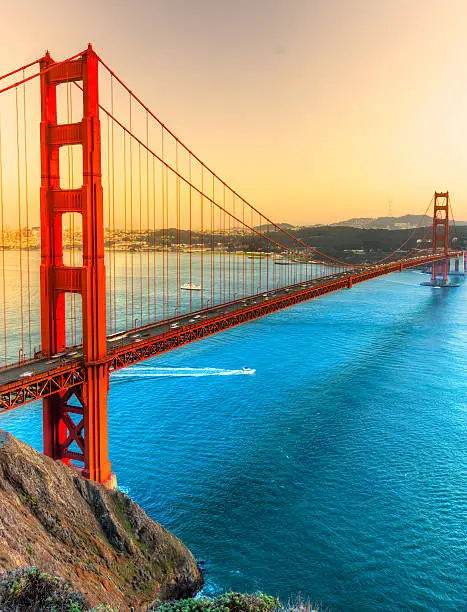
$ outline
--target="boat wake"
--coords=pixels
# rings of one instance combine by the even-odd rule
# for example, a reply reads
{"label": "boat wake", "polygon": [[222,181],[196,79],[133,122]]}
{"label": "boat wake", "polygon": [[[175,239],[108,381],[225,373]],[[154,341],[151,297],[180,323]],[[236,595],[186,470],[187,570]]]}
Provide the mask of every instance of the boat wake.
{"label": "boat wake", "polygon": [[127,369],[118,371],[111,374],[112,379],[141,378],[193,377],[220,376],[249,375],[255,374],[256,370],[252,369],[228,369],[214,368],[168,367],[148,367],[131,367]]}

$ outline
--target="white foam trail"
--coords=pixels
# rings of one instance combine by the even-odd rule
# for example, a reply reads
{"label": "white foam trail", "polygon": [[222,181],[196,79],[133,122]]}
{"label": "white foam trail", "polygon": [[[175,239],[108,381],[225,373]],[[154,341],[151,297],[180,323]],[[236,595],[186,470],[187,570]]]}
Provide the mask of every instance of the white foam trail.
{"label": "white foam trail", "polygon": [[246,370],[240,369],[202,368],[178,367],[148,367],[133,367],[112,373],[112,378],[137,378],[180,377],[195,377],[218,376],[247,375],[252,375],[257,371],[253,369]]}

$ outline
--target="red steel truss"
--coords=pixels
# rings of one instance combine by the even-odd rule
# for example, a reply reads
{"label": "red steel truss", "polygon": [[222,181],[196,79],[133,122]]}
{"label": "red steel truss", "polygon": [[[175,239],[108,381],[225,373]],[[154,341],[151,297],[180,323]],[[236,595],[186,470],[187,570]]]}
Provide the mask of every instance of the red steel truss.
{"label": "red steel truss", "polygon": [[82,363],[74,363],[66,366],[53,369],[42,374],[36,374],[26,380],[18,380],[5,384],[0,387],[0,412],[4,412],[31,402],[41,399],[47,398],[56,394],[60,394],[85,382],[85,373]]}

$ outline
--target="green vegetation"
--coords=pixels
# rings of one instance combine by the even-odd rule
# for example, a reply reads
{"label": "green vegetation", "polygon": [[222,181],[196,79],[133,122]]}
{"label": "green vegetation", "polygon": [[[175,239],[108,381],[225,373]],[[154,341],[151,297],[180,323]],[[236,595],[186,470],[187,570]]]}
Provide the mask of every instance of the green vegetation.
{"label": "green vegetation", "polygon": [[22,494],[17,495],[21,503],[30,507],[30,509],[34,511],[38,509],[39,505],[39,503],[37,499],[26,492]]}
{"label": "green vegetation", "polygon": [[[103,604],[91,609],[87,599],[67,581],[42,571],[34,566],[8,571],[0,572],[0,612],[118,612],[110,606]],[[248,594],[228,592],[213,598],[202,597],[197,599],[191,598],[164,602],[157,600],[149,607],[149,612],[318,612],[324,609],[300,597],[284,605],[276,598],[262,593]]]}
{"label": "green vegetation", "polygon": [[[341,226],[312,226],[295,229],[291,233],[305,243],[314,247],[328,255],[348,262],[358,264],[366,262],[370,263],[395,250],[411,235],[412,229],[397,230],[375,229],[363,229]],[[451,227],[451,238],[457,237],[457,240],[451,242],[453,248],[467,248],[467,226],[460,226],[455,229]],[[417,246],[417,240],[427,236],[431,239],[429,227],[421,227],[416,230],[408,243],[404,246],[404,250],[409,251]],[[293,247],[293,241],[286,237],[281,237],[281,243],[287,246]],[[273,240],[278,240],[280,234],[272,232],[268,234]],[[354,251],[360,251],[364,253],[354,253]]]}
{"label": "green vegetation", "polygon": [[32,612],[80,612],[89,610],[89,604],[81,593],[73,589],[72,585],[63,579],[41,571],[33,566],[0,573],[0,611],[5,612],[14,612],[25,610]]}
{"label": "green vegetation", "polygon": [[[263,225],[261,231],[271,242],[249,231],[221,232],[211,234],[194,231],[190,234],[187,230],[176,231],[173,227],[165,232],[161,230],[143,232],[137,236],[126,236],[125,249],[137,251],[143,247],[151,249],[187,249],[190,243],[194,249],[209,251],[213,249],[218,253],[244,253],[256,257],[267,254],[280,253],[282,249],[278,244],[288,247],[297,252],[307,250],[297,244],[293,237],[331,257],[340,259],[352,264],[370,263],[396,250],[415,231],[413,235],[404,247],[406,252],[418,247],[417,240],[423,239],[425,248],[430,247],[426,240],[431,238],[430,225],[415,229],[373,229],[334,225],[330,226],[308,226],[288,228],[289,236],[268,225]],[[467,225],[455,227],[451,227],[451,240],[452,247],[467,248]],[[106,247],[110,248],[118,246],[118,237],[115,236],[107,240]],[[131,249],[127,244],[128,240],[135,242]]]}
{"label": "green vegetation", "polygon": [[151,612],[273,612],[281,608],[278,600],[273,597],[261,593],[253,594],[245,594],[229,592],[214,598],[185,599],[166,603],[156,602],[150,607]]}
{"label": "green vegetation", "polygon": [[[319,225],[296,227],[286,224],[279,224],[290,236],[278,230],[270,224],[263,224],[254,228],[272,242],[247,229],[237,227],[225,232],[217,229],[213,232],[172,228],[140,231],[119,229],[106,233],[105,248],[128,252],[137,252],[149,250],[168,250],[174,252],[209,252],[213,249],[217,254],[236,253],[243,253],[259,257],[260,253],[279,254],[282,250],[282,246],[291,248],[297,253],[306,249],[297,243],[293,237],[298,238],[306,244],[319,250],[329,256],[354,264],[370,263],[394,251],[409,237],[414,229],[382,229],[374,226],[387,221],[390,227],[390,219],[381,218],[372,220],[359,219],[349,220],[339,225]],[[403,248],[407,251],[417,247],[417,239],[430,238],[431,218],[425,217],[423,225],[416,230],[414,235]],[[451,224],[451,238],[458,238],[450,243],[452,247],[467,248],[467,225],[462,224],[456,227]],[[4,249],[19,249],[20,238],[18,229],[7,232]],[[37,249],[40,245],[40,235],[39,228],[30,228],[28,237],[30,249]],[[420,217],[413,215],[400,217],[398,221],[417,224]],[[74,244],[80,244],[81,237],[78,231],[72,239]],[[71,248],[70,236],[65,235],[64,243],[66,248]],[[368,227],[357,226],[362,221],[368,222]],[[22,236],[24,240],[28,234],[24,228]],[[352,221],[356,223],[356,228],[349,225]]]}
{"label": "green vegetation", "polygon": [[326,612],[320,605],[313,604],[308,600],[304,599],[300,596],[293,600],[291,600],[284,605],[276,598],[261,593],[249,594],[245,594],[233,592],[228,592],[214,598],[185,599],[163,603],[159,602],[154,602],[149,612]]}

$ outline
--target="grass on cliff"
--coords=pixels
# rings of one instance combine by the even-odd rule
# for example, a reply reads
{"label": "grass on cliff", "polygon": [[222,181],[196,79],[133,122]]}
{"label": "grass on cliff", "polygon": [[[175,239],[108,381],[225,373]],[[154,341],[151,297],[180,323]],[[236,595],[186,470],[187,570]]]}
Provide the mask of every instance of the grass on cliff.
{"label": "grass on cliff", "polygon": [[[0,572],[0,612],[119,612],[104,604],[92,609],[85,597],[68,582],[61,578],[42,571],[33,566]],[[213,598],[184,599],[167,602],[155,601],[149,608],[149,612],[323,612],[322,608],[300,598],[284,605],[277,599],[262,593],[246,594],[228,592]]]}
{"label": "grass on cliff", "polygon": [[286,604],[282,604],[277,598],[261,593],[249,594],[245,594],[233,592],[228,592],[214,598],[208,598],[186,599],[168,602],[163,602],[155,601],[148,612],[325,612],[323,608],[319,605],[313,604],[299,596],[293,600],[289,600]]}
{"label": "grass on cliff", "polygon": [[165,603],[156,601],[150,608],[150,612],[216,612],[220,611],[229,612],[275,612],[279,607],[279,601],[273,597],[265,595],[261,593],[255,594],[243,594],[231,592],[225,593],[212,599],[205,598],[191,599],[184,599]]}
{"label": "grass on cliff", "polygon": [[33,566],[9,571],[0,572],[0,611],[5,612],[16,612],[20,611],[37,612],[47,611],[62,612],[80,612],[89,610],[89,604],[84,596],[78,591],[73,588],[71,584],[61,578],[51,575]]}

